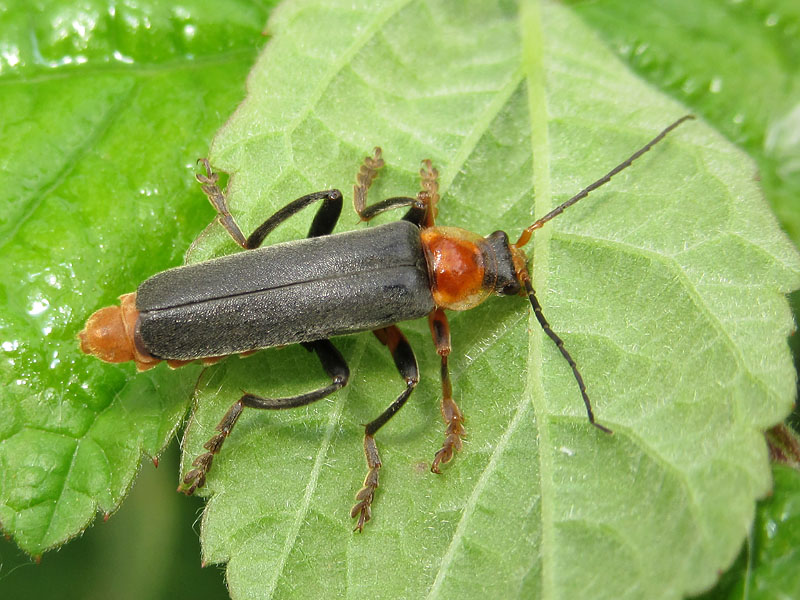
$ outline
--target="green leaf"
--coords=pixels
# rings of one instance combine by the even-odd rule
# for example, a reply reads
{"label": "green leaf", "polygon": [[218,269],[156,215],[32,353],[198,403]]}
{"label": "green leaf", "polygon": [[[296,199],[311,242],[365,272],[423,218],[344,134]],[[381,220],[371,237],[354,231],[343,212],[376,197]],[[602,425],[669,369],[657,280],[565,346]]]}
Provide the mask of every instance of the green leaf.
{"label": "green leaf", "polygon": [[754,544],[755,566],[751,574],[750,583],[754,598],[778,597],[783,589],[784,596],[789,597],[800,588],[800,575],[796,567],[800,558],[800,501],[800,473],[796,470],[781,466],[775,466],[775,478],[776,494],[767,501],[754,526],[755,534]]}
{"label": "green leaf", "polygon": [[[796,244],[800,243],[800,143],[796,134],[800,112],[800,70],[793,67],[800,61],[800,5],[792,0],[770,0],[754,2],[697,2],[672,0],[635,3],[617,0],[603,0],[599,2],[574,2],[575,12],[602,36],[614,51],[641,76],[690,106],[746,151],[757,162],[761,185],[781,224]],[[724,578],[720,594],[726,594],[737,577],[741,578],[737,589],[750,593],[754,589],[744,568],[736,568]],[[790,339],[796,369],[800,364],[800,336],[794,334]],[[790,296],[795,322],[800,321],[800,291]],[[786,478],[775,480],[776,496],[788,492],[780,488]],[[798,429],[800,411],[796,408],[790,422]],[[759,504],[759,514],[768,509],[770,503]],[[770,560],[773,555],[764,552],[759,558]],[[747,567],[741,556],[736,565]],[[759,563],[755,569],[773,568]],[[763,593],[771,594],[765,585]]]}
{"label": "green leaf", "polygon": [[797,568],[800,555],[800,471],[781,465],[774,465],[775,493],[760,504],[753,530],[735,566],[723,579],[720,585],[712,592],[697,600],[715,600],[749,598],[753,600],[779,598],[792,598],[800,587],[800,573]]}
{"label": "green leaf", "polygon": [[179,264],[187,245],[213,215],[192,180],[195,157],[205,155],[208,141],[243,93],[239,85],[225,85],[228,76],[239,82],[250,65],[265,11],[242,3],[228,4],[223,11],[210,2],[183,3],[180,7],[166,7],[152,1],[121,5],[97,1],[70,5],[60,2],[6,4],[2,9],[0,136],[2,208],[0,212],[0,303],[0,348],[0,524],[28,553],[39,554],[78,534],[99,512],[114,512],[131,485],[143,455],[156,456],[173,435],[186,409],[198,370],[169,373],[163,369],[136,376],[130,366],[105,365],[78,352],[76,335],[90,313],[129,290],[155,271]]}
{"label": "green leaf", "polygon": [[[781,466],[776,466],[774,472],[776,493],[765,502],[754,526],[754,538],[752,542],[753,563],[754,567],[749,575],[749,585],[754,599],[760,598],[791,597],[800,587],[800,573],[796,567],[800,559],[800,473],[796,470]],[[740,598],[744,595],[740,593],[736,597]]]}
{"label": "green leaf", "polygon": [[[403,325],[419,357],[423,379],[407,407],[377,436],[385,464],[372,520],[363,536],[350,536],[347,512],[364,473],[359,424],[374,418],[403,387],[384,349],[367,334],[337,341],[353,369],[350,387],[316,406],[280,414],[245,414],[216,463],[208,484],[214,492],[203,526],[207,560],[231,560],[228,576],[233,596],[298,596],[449,597],[457,586],[462,596],[673,597],[707,585],[736,552],[756,497],[767,489],[763,442],[755,431],[782,418],[792,393],[783,339],[789,324],[779,292],[797,286],[797,258],[781,238],[749,178],[755,167],[699,123],[690,123],[606,188],[539,232],[534,243],[536,286],[549,319],[580,363],[600,420],[616,429],[610,440],[588,427],[571,373],[520,300],[497,300],[452,319],[454,350],[451,361],[457,398],[468,419],[468,443],[440,479],[425,471],[440,442],[438,364],[424,323]],[[156,453],[185,410],[193,374],[102,365],[77,353],[74,337],[87,315],[154,272],[173,265],[212,213],[193,182],[193,160],[234,105],[265,11],[238,4],[191,3],[185,23],[182,9],[143,4],[79,10],[53,2],[35,13],[21,4],[2,13],[0,137],[4,202],[0,211],[2,375],[0,398],[0,521],[20,544],[34,554],[78,532],[97,510],[112,510],[133,478],[140,452]],[[243,168],[234,179],[233,210],[247,232],[292,197],[336,184],[346,192],[360,161],[376,142],[390,161],[370,197],[415,192],[419,159],[430,155],[444,171],[440,222],[486,233],[499,226],[513,235],[545,210],[606,171],[684,110],[628,74],[588,30],[604,23],[574,24],[565,9],[545,4],[541,27],[520,22],[516,5],[493,8],[471,3],[287,4],[269,29],[280,35],[263,59],[269,68],[250,77],[253,99],[264,93],[261,117],[230,127],[230,155],[218,151],[214,164]],[[313,358],[296,347],[226,362],[205,372],[186,459],[190,461],[241,388],[272,395],[306,390],[325,381]],[[768,120],[793,114],[771,104],[778,90],[791,103],[792,57],[763,53],[750,64],[727,68],[743,75],[738,88],[726,85],[716,97],[757,107],[770,103]],[[713,15],[706,24],[746,58],[769,32],[771,3],[784,31],[791,31],[791,5],[763,1],[765,27],[744,33]],[[773,189],[757,150],[767,124],[755,122],[756,143],[744,143],[724,125],[730,113],[709,111],[708,94],[684,95],[655,75],[649,78],[686,102],[757,159],[771,198]],[[662,41],[673,54],[683,45],[689,73],[728,62],[732,52],[712,54],[693,45],[707,33],[692,24],[686,37]],[[588,4],[606,11],[610,30],[631,32],[638,22],[621,15],[625,7],[607,1]],[[237,250],[221,231],[211,229],[193,258]],[[676,12],[652,25],[658,28],[699,12],[697,3],[673,2]],[[303,236],[310,214],[276,231],[275,240]],[[747,86],[747,74],[762,77],[770,59],[778,64],[760,87]],[[791,167],[791,136],[778,137]],[[73,435],[79,453],[62,443]],[[340,231],[356,221],[345,213]]]}
{"label": "green leaf", "polygon": [[[366,469],[361,451],[362,430],[403,388],[388,354],[369,334],[336,340],[354,373],[349,387],[322,403],[284,413],[245,412],[215,463],[204,492],[210,497],[201,528],[206,562],[228,562],[228,581],[233,597],[369,596],[374,597],[515,597],[674,598],[708,588],[735,557],[753,516],[754,500],[768,492],[770,477],[762,430],[786,416],[794,395],[793,371],[785,340],[792,323],[784,294],[800,284],[799,257],[772,218],[754,180],[755,164],[701,121],[688,123],[610,184],[537,233],[533,245],[534,282],[548,318],[580,365],[600,421],[616,431],[612,438],[589,426],[572,373],[521,299],[495,299],[468,313],[451,315],[455,396],[467,418],[468,443],[440,478],[426,469],[444,437],[438,410],[438,363],[424,322],[402,325],[419,357],[422,380],[407,407],[377,435],[383,466],[373,517],[362,537],[350,535],[349,509]],[[420,158],[431,158],[441,171],[440,223],[487,233],[502,227],[513,234],[608,170],[687,110],[629,72],[570,10],[552,2],[492,5],[468,3],[285,3],[269,23],[275,38],[250,74],[248,99],[214,141],[212,163],[230,174],[230,205],[246,233],[295,196],[335,186],[347,191],[363,156],[379,143],[389,164],[371,191],[372,199],[416,192]],[[302,348],[286,348],[226,362],[206,372],[198,388],[197,410],[186,437],[185,469],[242,389],[269,397],[298,393],[325,383],[324,374]],[[189,257],[196,261],[236,249],[220,227],[208,230]],[[311,214],[293,219],[275,233],[273,242],[303,236]],[[356,226],[345,214],[338,231]]]}
{"label": "green leaf", "polygon": [[697,3],[690,0],[654,0],[646,3],[617,0],[590,2],[573,0],[577,14],[595,29],[636,72],[700,112],[726,136],[746,150],[758,165],[762,185],[784,228],[796,243],[800,243],[800,144],[796,133],[800,125],[800,69],[800,4],[794,0],[760,0],[753,2],[733,2],[717,1]]}

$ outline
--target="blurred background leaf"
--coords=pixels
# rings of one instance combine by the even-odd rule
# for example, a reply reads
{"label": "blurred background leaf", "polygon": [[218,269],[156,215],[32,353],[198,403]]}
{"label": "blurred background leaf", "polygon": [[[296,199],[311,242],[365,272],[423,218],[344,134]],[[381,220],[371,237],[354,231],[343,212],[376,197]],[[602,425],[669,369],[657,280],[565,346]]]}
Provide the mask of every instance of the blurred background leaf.
{"label": "blurred background leaf", "polygon": [[[186,247],[214,215],[193,180],[195,158],[207,154],[208,142],[244,95],[244,79],[260,45],[270,3],[191,1],[176,5],[157,2],[86,1],[0,2],[0,204],[0,286],[2,346],[0,412],[0,522],[21,548],[36,555],[78,534],[99,513],[114,513],[132,484],[143,455],[156,456],[172,437],[186,410],[198,369],[172,373],[164,371],[137,377],[128,368],[96,364],[77,358],[75,335],[88,314],[158,270],[181,263]],[[199,574],[199,545],[186,534],[198,505],[177,496],[174,452],[158,475],[170,481],[167,492],[139,499],[122,515],[63,552],[47,554],[41,567],[15,568],[28,560],[8,541],[0,546],[0,592],[5,597],[32,597],[36,590],[59,589],[59,597],[166,597],[170,589],[194,594],[213,581],[219,597],[225,590],[212,569]]]}

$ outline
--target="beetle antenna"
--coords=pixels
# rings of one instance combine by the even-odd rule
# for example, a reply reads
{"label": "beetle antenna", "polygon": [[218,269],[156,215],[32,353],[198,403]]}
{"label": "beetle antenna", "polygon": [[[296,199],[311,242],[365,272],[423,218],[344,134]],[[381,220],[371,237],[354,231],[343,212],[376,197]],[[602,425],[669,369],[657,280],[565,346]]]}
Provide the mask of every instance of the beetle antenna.
{"label": "beetle antenna", "polygon": [[670,132],[684,122],[696,118],[690,114],[682,117],[668,126],[650,141],[624,161],[618,165],[604,176],[582,190],[577,194],[554,209],[525,229],[514,246],[520,248],[529,242],[533,231],[540,228],[547,222],[560,214],[567,208],[589,195],[589,193],[607,183],[612,177],[628,167],[637,159],[647,152]]}
{"label": "beetle antenna", "polygon": [[528,297],[530,301],[536,317],[541,327],[548,337],[555,343],[562,355],[571,367],[574,377],[578,384],[586,409],[589,421],[595,427],[608,434],[613,434],[612,430],[596,421],[592,408],[585,384],[575,361],[565,347],[563,341],[552,329],[544,316],[542,308],[536,297],[529,275],[526,271],[521,274],[521,280],[525,288],[525,293]]}

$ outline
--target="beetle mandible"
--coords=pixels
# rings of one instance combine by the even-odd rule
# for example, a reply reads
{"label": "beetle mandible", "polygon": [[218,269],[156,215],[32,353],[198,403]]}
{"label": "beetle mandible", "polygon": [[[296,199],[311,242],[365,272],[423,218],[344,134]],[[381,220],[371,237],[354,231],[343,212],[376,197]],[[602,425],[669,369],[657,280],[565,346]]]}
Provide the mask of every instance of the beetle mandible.
{"label": "beetle mandible", "polygon": [[[103,308],[91,315],[79,336],[81,350],[108,362],[134,361],[138,370],[150,369],[163,360],[172,368],[200,359],[208,365],[228,355],[297,343],[316,353],[332,383],[312,391],[287,398],[264,398],[246,393],[229,408],[178,489],[188,494],[203,486],[215,455],[229,435],[244,408],[281,409],[306,405],[329,395],[347,384],[350,372],[344,358],[328,338],[370,330],[388,348],[407,388],[374,420],[365,426],[364,448],[368,472],[351,511],[358,531],[369,521],[381,463],[374,435],[405,403],[420,379],[415,354],[396,323],[427,316],[433,340],[441,361],[441,412],[446,425],[444,442],[431,463],[434,474],[460,450],[465,432],[463,415],[453,399],[448,367],[451,342],[445,310],[465,310],[474,307],[491,295],[527,297],[541,326],[568,362],[578,384],[590,423],[608,434],[612,431],[595,420],[588,394],[575,362],[546,320],[532,286],[523,248],[534,231],[619,173],[692,115],[686,115],[671,124],[617,167],[527,227],[513,245],[502,230],[483,237],[462,229],[437,226],[438,173],[429,160],[423,161],[420,192],[414,197],[393,197],[367,206],[368,189],[384,163],[379,147],[363,161],[354,186],[354,207],[362,222],[395,208],[408,208],[403,220],[358,231],[331,234],[342,210],[343,196],[337,188],[305,195],[280,209],[246,238],[236,223],[208,160],[201,158],[205,173],[195,175],[218,214],[217,219],[245,252],[165,271],[145,280],[135,292],[121,296],[119,305]],[[305,239],[260,248],[264,239],[280,223],[318,201],[322,201]]]}

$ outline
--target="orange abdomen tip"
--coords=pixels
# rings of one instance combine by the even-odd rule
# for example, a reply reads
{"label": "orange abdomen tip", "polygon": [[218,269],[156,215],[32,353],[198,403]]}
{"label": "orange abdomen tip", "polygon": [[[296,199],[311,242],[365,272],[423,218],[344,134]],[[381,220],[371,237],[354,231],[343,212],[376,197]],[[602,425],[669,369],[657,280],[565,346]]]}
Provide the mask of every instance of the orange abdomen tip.
{"label": "orange abdomen tip", "polygon": [[138,312],[135,308],[135,293],[125,295],[120,297],[120,305],[105,307],[97,311],[90,316],[83,330],[78,334],[81,351],[94,356],[105,362],[116,363],[135,361],[138,370],[144,370],[155,366],[160,360],[136,350],[134,339],[134,333]]}
{"label": "orange abdomen tip", "polygon": [[84,353],[92,355],[106,362],[117,363],[129,361],[134,359],[134,350],[126,335],[121,306],[110,306],[101,309],[92,314],[87,321],[85,328],[79,334],[80,348]]}

